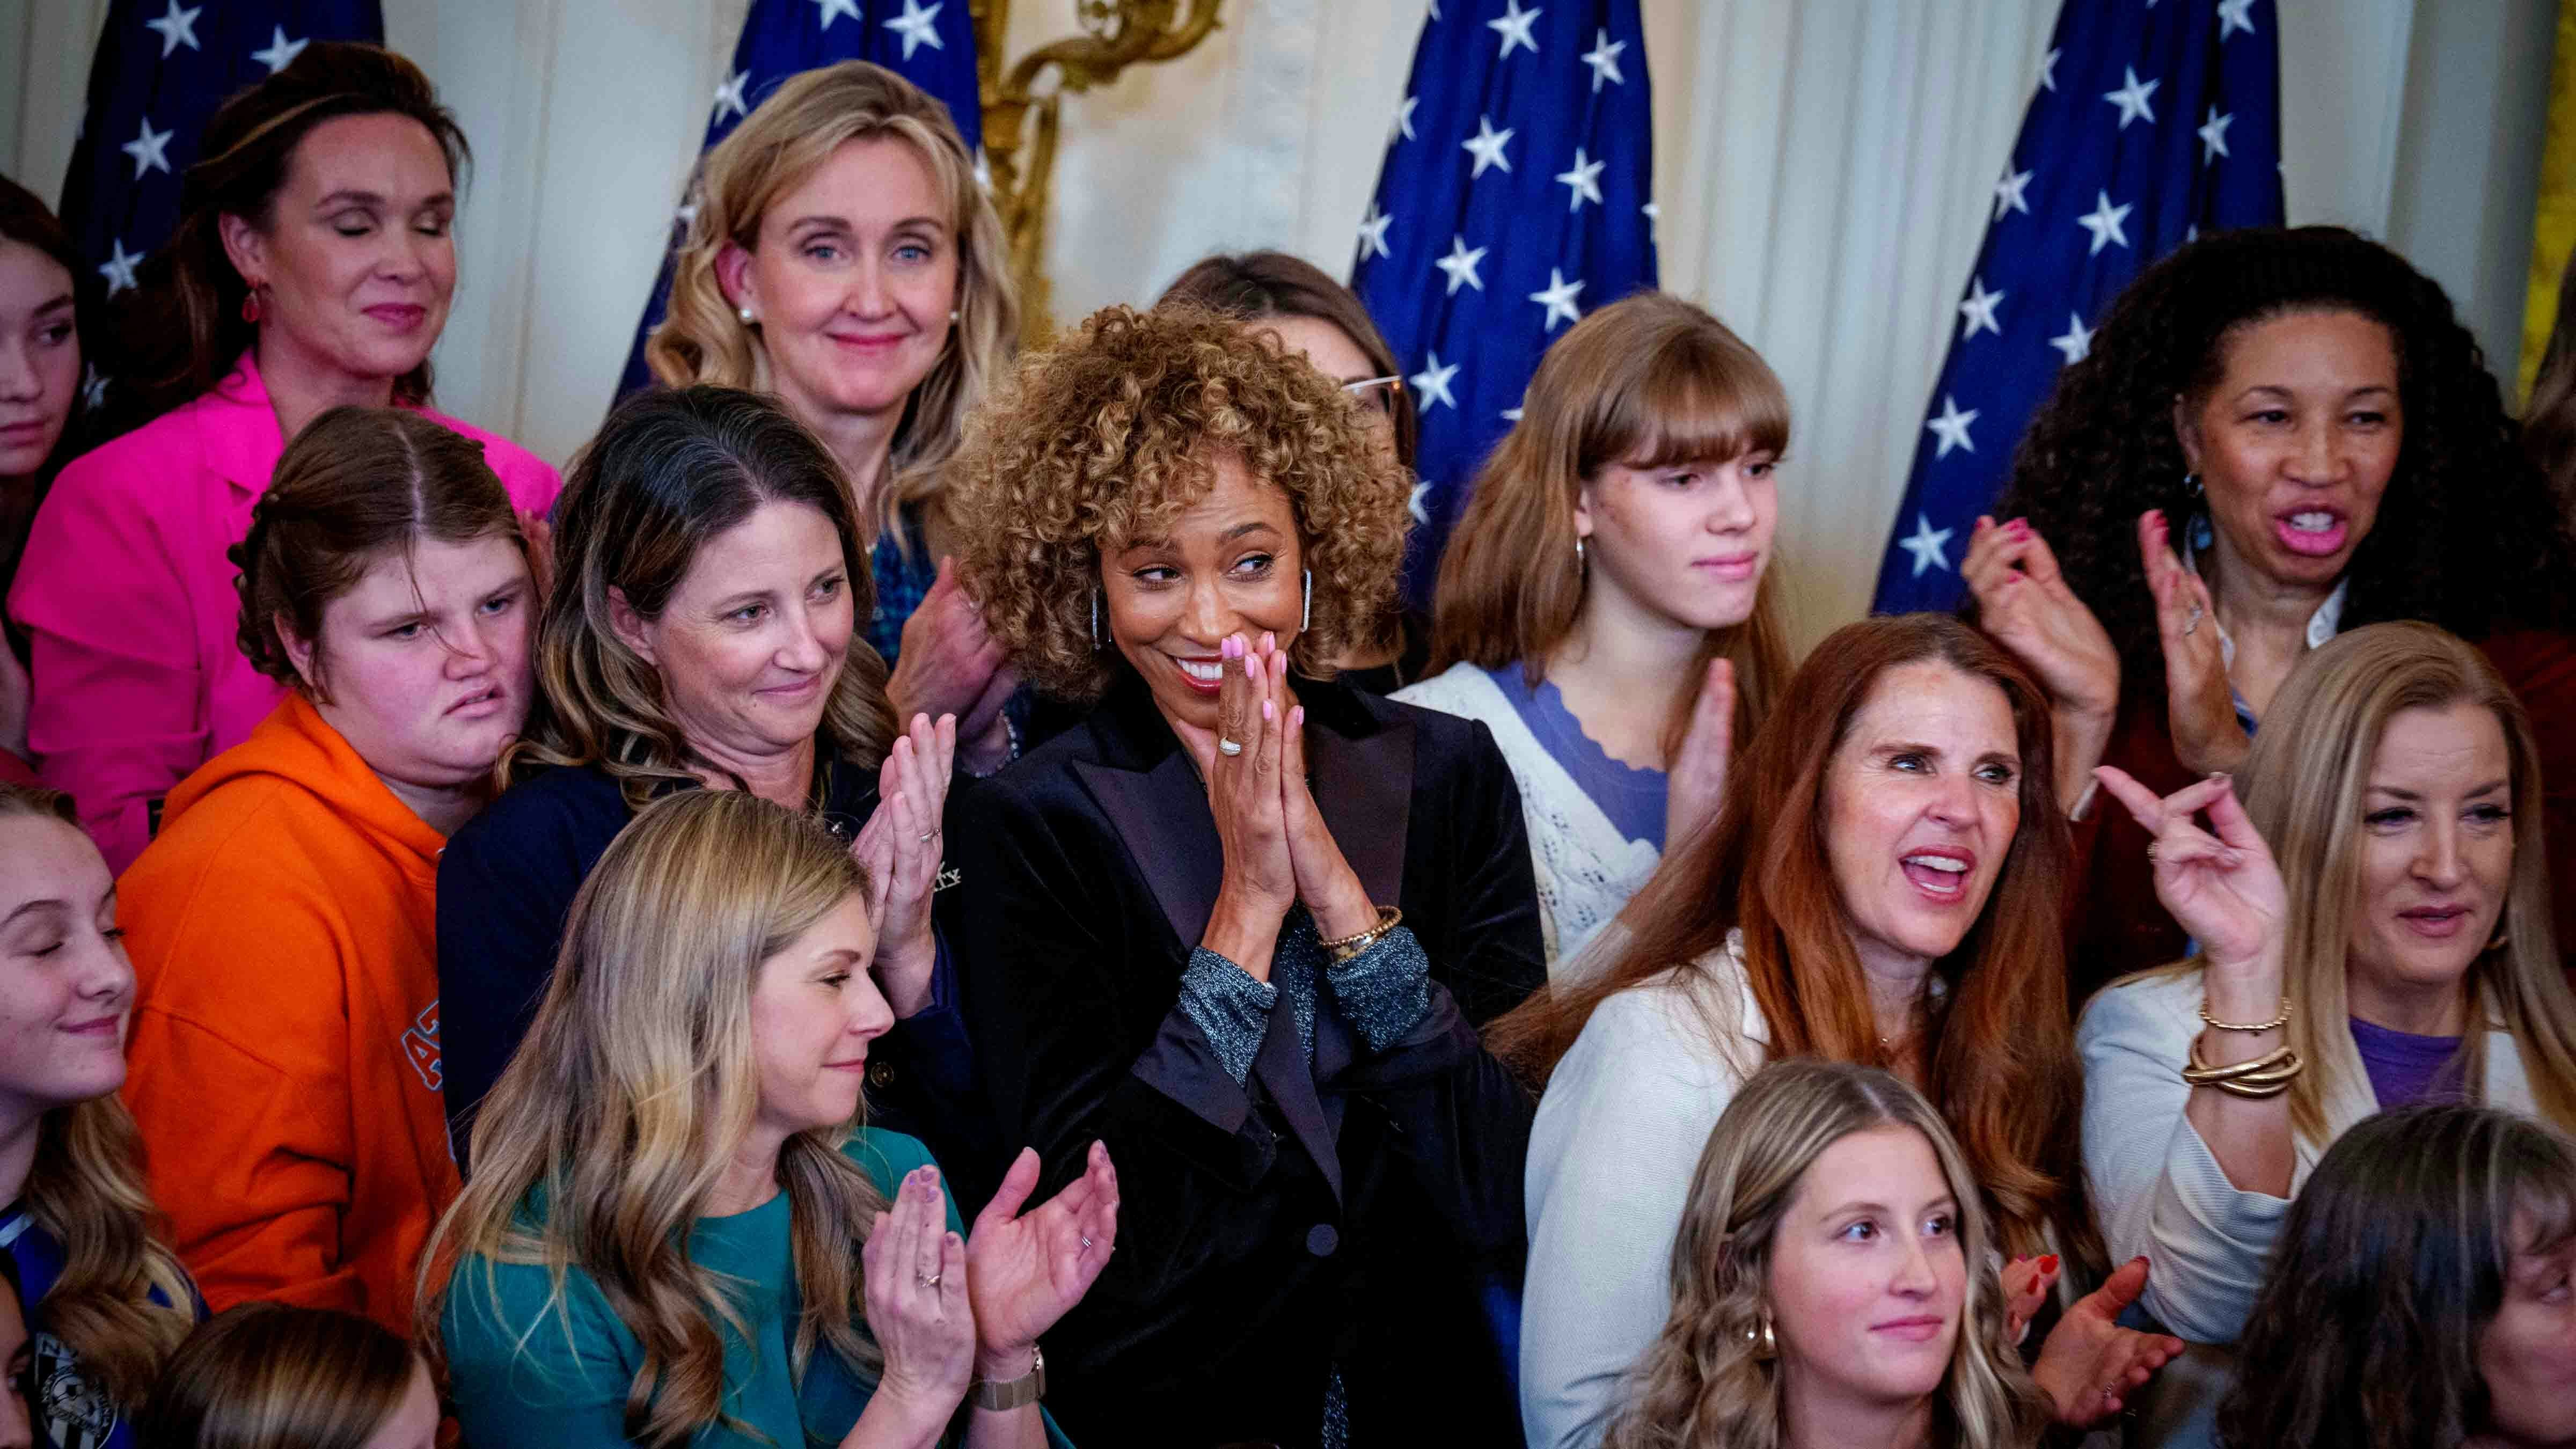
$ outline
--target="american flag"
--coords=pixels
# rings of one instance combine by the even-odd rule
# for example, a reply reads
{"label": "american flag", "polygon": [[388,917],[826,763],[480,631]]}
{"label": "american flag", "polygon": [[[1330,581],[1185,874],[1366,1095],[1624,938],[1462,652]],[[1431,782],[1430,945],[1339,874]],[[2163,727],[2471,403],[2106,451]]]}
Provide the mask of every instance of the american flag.
{"label": "american flag", "polygon": [[[852,59],[866,60],[897,72],[946,105],[969,150],[980,149],[981,118],[974,33],[967,0],[752,0],[730,62],[715,91],[700,156],[720,142],[783,81],[796,73]],[[677,255],[694,205],[697,181],[694,171],[685,199],[672,224],[661,269],[636,330],[618,392],[621,397],[653,384],[644,360],[644,344],[665,313]]]}
{"label": "american flag", "polygon": [[1953,609],[1964,592],[1956,569],[1974,520],[1999,495],[2023,429],[2063,367],[2086,357],[2101,312],[2142,269],[2202,231],[2282,222],[2277,18],[2272,0],[2065,0],[2010,162],[1992,189],[1992,218],[1958,311],[1958,330],[1932,394],[1905,496],[1895,520],[1874,603],[1879,612]]}
{"label": "american flag", "polygon": [[1547,344],[1587,311],[1657,283],[1649,89],[1638,0],[1432,0],[1371,204],[1360,229],[1352,285],[1406,367],[1420,421],[1419,480],[1412,501],[1417,533],[1405,567],[1407,598],[1428,600],[1440,552],[1476,467],[1518,418],[1523,392]]}
{"label": "american flag", "polygon": [[[135,285],[138,264],[169,237],[179,218],[182,174],[196,160],[203,129],[223,100],[284,68],[314,39],[383,42],[379,0],[198,0],[112,0],[94,55],[82,128],[64,185],[60,217],[109,298]],[[94,373],[84,382],[94,407],[105,389],[105,380]]]}

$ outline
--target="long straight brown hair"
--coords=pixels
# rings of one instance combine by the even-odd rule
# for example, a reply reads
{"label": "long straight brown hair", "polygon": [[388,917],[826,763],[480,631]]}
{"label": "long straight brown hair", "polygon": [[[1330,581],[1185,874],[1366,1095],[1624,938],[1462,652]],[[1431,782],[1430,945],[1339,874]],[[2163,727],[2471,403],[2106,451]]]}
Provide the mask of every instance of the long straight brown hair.
{"label": "long straight brown hair", "polygon": [[[1809,656],[1730,775],[1730,788],[1715,825],[1668,859],[1627,910],[1633,938],[1602,970],[1542,991],[1488,1028],[1492,1051],[1541,1084],[1609,995],[1670,974],[1717,971],[1730,933],[1742,931],[1746,975],[1769,1030],[1768,1060],[1807,1056],[1887,1068],[1845,911],[1837,898],[1825,838],[1828,767],[1881,676],[1902,664],[1936,660],[2001,689],[2012,710],[2020,759],[2020,821],[1985,908],[1957,948],[1933,968],[1947,988],[1937,1009],[1926,1094],[1943,1110],[1997,1211],[2002,1238],[2018,1252],[2065,1251],[2098,1266],[2098,1239],[2084,1203],[2077,1146],[2081,1084],[2068,1015],[2059,904],[2071,865],[2068,827],[2054,800],[2050,718],[2045,691],[2015,659],[1973,628],[1947,615],[1918,614],[1862,620],[1834,632]],[[1713,1039],[1741,1032],[1736,1020],[1704,1021]]]}
{"label": "long straight brown hair", "polygon": [[[1647,291],[1610,304],[1583,319],[1546,352],[1526,392],[1522,418],[1478,473],[1465,510],[1443,552],[1436,592],[1431,673],[1464,661],[1491,670],[1519,663],[1533,688],[1577,621],[1586,584],[1572,516],[1584,486],[1612,463],[1644,468],[1786,450],[1790,432],[1789,404],[1781,383],[1759,354],[1707,311],[1668,294]],[[1775,575],[1766,572],[1750,616],[1734,628],[1711,631],[1688,678],[1698,678],[1714,658],[1725,656],[1735,665],[1736,741],[1751,738],[1790,672]],[[1668,755],[1686,732],[1698,691],[1684,688],[1663,736]]]}

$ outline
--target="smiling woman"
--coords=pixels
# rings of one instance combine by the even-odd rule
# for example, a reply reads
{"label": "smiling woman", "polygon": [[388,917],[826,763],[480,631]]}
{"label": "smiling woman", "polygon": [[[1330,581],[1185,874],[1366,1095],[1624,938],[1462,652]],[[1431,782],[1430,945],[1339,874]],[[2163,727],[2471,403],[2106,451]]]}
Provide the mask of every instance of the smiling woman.
{"label": "smiling woman", "polygon": [[394,1332],[408,1331],[412,1273],[431,1224],[459,1188],[440,1101],[439,1000],[432,932],[437,861],[451,834],[487,799],[493,766],[530,709],[536,588],[510,497],[473,442],[408,410],[343,408],[322,415],[290,445],[235,554],[242,576],[236,629],[245,658],[288,693],[246,741],[207,763],[171,792],[161,834],[122,879],[124,921],[139,983],[127,1101],[137,1114],[178,1248],[214,1308],[266,1298],[366,1315]]}

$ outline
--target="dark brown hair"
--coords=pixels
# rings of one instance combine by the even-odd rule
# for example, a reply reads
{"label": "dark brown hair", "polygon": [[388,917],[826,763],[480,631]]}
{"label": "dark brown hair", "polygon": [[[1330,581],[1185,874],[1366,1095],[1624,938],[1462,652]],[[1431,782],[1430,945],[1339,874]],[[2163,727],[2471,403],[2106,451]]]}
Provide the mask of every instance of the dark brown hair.
{"label": "dark brown hair", "polygon": [[[1888,1067],[1833,877],[1825,834],[1828,766],[1881,677],[1898,665],[1937,660],[2001,690],[2013,714],[2020,757],[2020,822],[1984,909],[1956,950],[1933,968],[1947,989],[1937,1014],[1926,1090],[1959,1137],[1998,1213],[2001,1236],[2018,1251],[2041,1252],[2044,1238],[2090,1264],[2097,1239],[2083,1201],[2076,1147],[2081,1084],[2069,1025],[2059,911],[2071,861],[2068,827],[2052,796],[2051,720],[2046,693],[2017,660],[1974,629],[1948,616],[1917,614],[1861,620],[1829,635],[1796,674],[1763,727],[1729,773],[1730,788],[1715,824],[1667,860],[1627,910],[1636,934],[1603,969],[1572,984],[1552,984],[1488,1028],[1493,1053],[1542,1083],[1607,997],[1673,972],[1703,973],[1740,929],[1746,976],[1769,1029],[1768,1060],[1802,1056]],[[1706,1021],[1713,1040],[1741,1033],[1740,1020]]]}
{"label": "dark brown hair", "polygon": [[[31,247],[64,268],[72,280],[76,329],[86,359],[93,354],[90,324],[99,310],[93,271],[85,266],[65,227],[38,196],[5,176],[0,176],[0,239]],[[4,594],[24,546],[26,530],[45,487],[62,466],[94,440],[78,399],[56,446],[36,471],[37,489],[10,535],[0,539],[0,594]]]}
{"label": "dark brown hair", "polygon": [[630,808],[639,810],[665,784],[697,785],[699,756],[670,715],[658,670],[619,639],[611,624],[612,588],[645,620],[660,616],[704,545],[772,501],[810,506],[831,522],[842,547],[856,627],[821,726],[849,762],[873,770],[884,758],[897,730],[886,689],[890,671],[864,635],[874,604],[873,582],[849,487],[828,449],[769,396],[727,387],[697,385],[641,392],[621,403],[574,462],[555,511],[556,559],[537,645],[538,697],[521,738],[503,753],[498,768],[501,788],[541,768],[598,765],[619,781]]}
{"label": "dark brown hair", "polygon": [[2492,1403],[2477,1361],[2478,1342],[2503,1303],[2513,1256],[2550,1252],[2576,1234],[2576,1148],[2554,1131],[2508,1111],[2447,1103],[2410,1107],[2368,1118],[2344,1134],[2323,1156],[2291,1207],[2239,1342],[2236,1382],[2216,1414],[2221,1441],[2233,1445],[2333,1445],[2377,1449],[2455,1446],[2488,1429]]}
{"label": "dark brown hair", "polygon": [[[198,158],[182,177],[181,216],[168,243],[152,253],[120,315],[120,340],[127,354],[118,375],[135,383],[134,394],[119,404],[130,422],[141,422],[206,392],[221,380],[255,339],[257,328],[240,315],[248,289],[223,248],[219,218],[234,215],[265,228],[301,141],[324,121],[344,116],[394,114],[420,122],[439,146],[454,180],[471,157],[467,139],[423,72],[407,58],[376,45],[316,40],[278,72],[226,101],[207,124]],[[427,360],[394,383],[394,401],[425,404],[432,390]]]}
{"label": "dark brown hair", "polygon": [[[255,504],[247,537],[228,551],[241,604],[236,637],[245,657],[263,675],[327,700],[326,661],[320,650],[322,618],[329,604],[351,590],[376,559],[425,539],[457,544],[489,536],[506,536],[527,556],[512,501],[485,459],[481,444],[410,410],[345,406],[326,411],[298,434],[281,456],[268,489]],[[314,647],[312,682],[302,680],[280,635],[280,623]]]}
{"label": "dark brown hair", "polygon": [[[1586,585],[1572,517],[1582,488],[1613,463],[1644,468],[1786,450],[1791,420],[1785,389],[1758,353],[1705,310],[1666,293],[1648,292],[1622,299],[1587,316],[1547,350],[1527,389],[1522,418],[1482,467],[1439,565],[1431,673],[1464,661],[1493,671],[1518,663],[1534,689],[1550,657],[1576,626]],[[1710,631],[1689,677],[1698,679],[1717,656],[1733,661],[1736,693],[1735,740],[1751,739],[1790,671],[1774,576],[1766,573],[1749,618],[1733,628]],[[1679,746],[1699,691],[1683,688],[1663,734],[1667,752]]]}
{"label": "dark brown hair", "polygon": [[231,1308],[197,1328],[173,1355],[138,1421],[137,1449],[360,1449],[402,1402],[420,1366],[406,1342],[373,1321],[346,1313],[255,1301]]}
{"label": "dark brown hair", "polygon": [[[1335,326],[1353,342],[1377,376],[1401,376],[1403,368],[1359,297],[1318,268],[1286,253],[1265,250],[1239,254],[1217,254],[1195,263],[1171,283],[1153,305],[1158,308],[1177,303],[1193,305],[1245,322],[1304,317]],[[1408,384],[1394,387],[1390,412],[1394,424],[1397,460],[1409,473],[1416,468],[1420,420]]]}

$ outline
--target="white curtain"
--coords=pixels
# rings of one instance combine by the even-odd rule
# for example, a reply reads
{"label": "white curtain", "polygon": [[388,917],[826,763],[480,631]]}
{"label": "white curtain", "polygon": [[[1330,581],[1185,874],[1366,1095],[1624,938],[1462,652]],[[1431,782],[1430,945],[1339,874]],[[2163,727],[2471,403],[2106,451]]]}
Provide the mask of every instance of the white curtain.
{"label": "white curtain", "polygon": [[[1921,414],[2060,0],[1643,0],[1653,83],[1663,274],[1668,288],[1706,303],[1767,356],[1790,390],[1797,430],[1783,484],[1783,558],[1802,644],[1864,610]],[[745,0],[386,0],[389,40],[422,62],[466,124],[479,160],[460,223],[462,286],[439,357],[441,404],[563,461],[595,427],[609,399]],[[1111,301],[1144,301],[1194,258],[1216,249],[1280,246],[1344,275],[1428,0],[1225,0],[1222,26],[1195,54],[1068,100],[1049,239],[1056,317],[1069,321]],[[2514,356],[2554,16],[2550,0],[2280,0],[2289,212],[2384,234],[2450,287],[2494,356]],[[0,80],[15,79],[15,104],[0,100],[0,161],[48,197],[60,186],[104,0],[0,0]],[[1073,31],[1074,0],[1014,0],[1011,54]]]}

